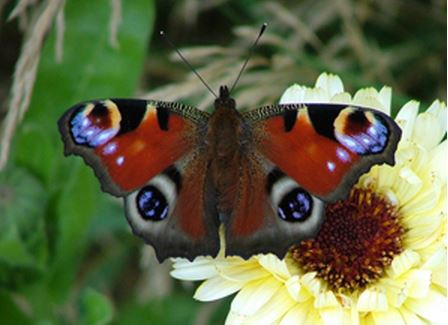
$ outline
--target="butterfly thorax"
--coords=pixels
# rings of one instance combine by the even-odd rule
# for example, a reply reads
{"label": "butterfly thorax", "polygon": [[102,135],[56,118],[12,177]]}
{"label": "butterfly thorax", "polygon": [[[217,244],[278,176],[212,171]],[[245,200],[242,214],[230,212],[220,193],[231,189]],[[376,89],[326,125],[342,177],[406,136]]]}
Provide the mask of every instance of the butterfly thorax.
{"label": "butterfly thorax", "polygon": [[207,136],[208,148],[208,158],[211,176],[214,188],[219,195],[218,210],[222,213],[226,213],[231,210],[235,199],[241,154],[242,118],[236,109],[235,102],[229,95],[228,88],[224,86],[220,88],[220,95],[215,102],[215,111],[210,118]]}

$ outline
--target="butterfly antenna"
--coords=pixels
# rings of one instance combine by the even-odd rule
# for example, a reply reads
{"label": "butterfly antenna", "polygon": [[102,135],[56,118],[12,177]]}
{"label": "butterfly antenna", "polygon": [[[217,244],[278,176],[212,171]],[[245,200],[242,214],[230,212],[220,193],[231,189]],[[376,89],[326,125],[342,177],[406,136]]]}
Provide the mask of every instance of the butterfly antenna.
{"label": "butterfly antenna", "polygon": [[243,64],[241,69],[240,70],[238,75],[231,88],[229,93],[231,93],[234,88],[238,82],[250,59],[252,55],[253,51],[262,35],[266,29],[267,27],[267,23],[263,23],[263,24],[258,35],[256,39],[249,50],[249,52],[246,59]]}
{"label": "butterfly antenna", "polygon": [[183,55],[180,51],[168,37],[162,29],[159,33],[165,40],[176,52],[182,60],[190,69],[200,80],[209,91],[217,98],[219,97],[216,94],[206,82],[199,74]]}

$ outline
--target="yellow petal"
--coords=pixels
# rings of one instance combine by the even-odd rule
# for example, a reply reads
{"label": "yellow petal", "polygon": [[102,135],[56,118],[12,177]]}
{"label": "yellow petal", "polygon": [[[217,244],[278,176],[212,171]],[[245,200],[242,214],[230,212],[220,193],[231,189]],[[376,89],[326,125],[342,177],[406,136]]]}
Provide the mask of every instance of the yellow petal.
{"label": "yellow petal", "polygon": [[415,122],[419,109],[419,102],[415,101],[416,100],[411,100],[402,107],[399,111],[397,115],[395,120],[402,130],[402,141],[410,140],[411,139]]}
{"label": "yellow petal", "polygon": [[344,89],[342,81],[337,75],[322,73],[318,78],[315,84],[315,88],[320,88],[326,91],[329,97],[331,97],[337,94],[344,92]]}
{"label": "yellow petal", "polygon": [[431,158],[429,167],[432,172],[436,174],[435,175],[441,179],[446,180],[448,176],[447,151],[447,140],[444,140],[442,143],[437,146],[430,152],[430,156]]}
{"label": "yellow petal", "polygon": [[380,90],[379,94],[378,99],[382,105],[382,111],[388,115],[391,115],[391,107],[392,93],[392,89],[389,87],[385,86]]}
{"label": "yellow petal", "polygon": [[354,96],[353,99],[352,103],[356,105],[378,109],[382,109],[382,105],[379,99],[379,94],[377,90],[371,87],[367,88],[364,88],[357,91]]}
{"label": "yellow petal", "polygon": [[220,275],[224,278],[231,281],[236,281],[247,282],[251,281],[256,280],[270,276],[270,274],[266,269],[261,268],[257,260],[251,259],[252,260],[245,261],[241,263],[231,263],[218,265],[217,268]]}
{"label": "yellow petal", "polygon": [[447,284],[447,254],[446,247],[442,244],[440,248],[434,253],[431,256],[425,263],[422,267],[422,269],[426,269],[432,271],[431,281],[436,284],[442,287],[442,288],[446,288]]}
{"label": "yellow petal", "polygon": [[324,291],[317,295],[317,296],[314,302],[314,307],[319,309],[320,308],[340,307],[340,305],[337,300],[333,292],[331,291]]}
{"label": "yellow petal", "polygon": [[387,298],[384,292],[381,292],[375,289],[365,289],[361,294],[358,299],[357,308],[360,311],[386,311],[388,308]]}
{"label": "yellow petal", "polygon": [[258,312],[260,308],[264,306],[269,299],[279,290],[282,285],[283,284],[276,279],[272,277],[271,278],[255,281],[249,283],[244,286],[238,293],[233,300],[231,306],[231,310],[236,313],[240,315],[245,315],[250,316]]}
{"label": "yellow petal", "polygon": [[226,320],[225,321],[225,325],[241,325],[246,323],[248,317],[243,315],[240,315],[234,312],[230,311],[227,316]]}
{"label": "yellow petal", "polygon": [[423,299],[408,299],[405,304],[405,305],[410,311],[415,313],[429,321],[438,324],[444,324],[448,318],[447,297],[433,290],[430,290],[427,296]]}
{"label": "yellow petal", "polygon": [[311,315],[311,319],[316,317],[309,314],[317,314],[317,312],[313,309],[312,304],[308,303],[303,303],[305,304],[301,304],[297,305],[292,308],[284,315],[279,324],[282,325],[287,325],[308,324],[312,324],[310,323],[309,323],[307,317],[308,319]]}
{"label": "yellow petal", "polygon": [[403,307],[404,308],[400,308],[399,311],[403,318],[405,322],[405,324],[412,325],[426,325],[427,323],[425,322],[419,317],[415,314]]}
{"label": "yellow petal", "polygon": [[304,290],[301,290],[301,286],[299,276],[295,275],[291,277],[285,282],[285,285],[288,291],[291,296],[291,298],[295,300],[296,301],[300,301],[300,292]]}
{"label": "yellow petal", "polygon": [[409,288],[409,297],[416,298],[425,298],[428,294],[431,282],[431,272],[427,270],[412,270],[408,276],[407,280]]}
{"label": "yellow petal", "polygon": [[259,264],[265,269],[280,279],[285,280],[291,276],[291,275],[286,264],[285,260],[281,260],[276,256],[272,254],[269,254],[265,255],[261,255],[258,259]]}
{"label": "yellow petal", "polygon": [[211,301],[219,299],[227,296],[232,294],[241,289],[245,282],[239,282],[226,280],[219,276],[207,280],[202,283],[197,289],[194,295],[194,298],[200,301]]}
{"label": "yellow petal", "polygon": [[414,141],[418,144],[429,150],[433,148],[441,141],[443,137],[445,132],[446,126],[442,127],[437,119],[438,117],[428,112],[425,112],[418,115],[415,123],[412,136]]}
{"label": "yellow petal", "polygon": [[390,324],[397,325],[406,325],[402,316],[398,310],[394,308],[389,308],[389,310],[384,312],[373,312],[372,315],[375,324],[380,325]]}
{"label": "yellow petal", "polygon": [[435,100],[430,106],[427,110],[427,112],[433,115],[439,123],[443,131],[443,133],[446,133],[447,129],[447,108],[445,102],[442,102],[438,100]]}
{"label": "yellow petal", "polygon": [[342,92],[344,93],[339,93],[331,97],[330,101],[333,103],[346,104],[348,104],[352,102],[352,99],[350,94],[346,92]]}
{"label": "yellow petal", "polygon": [[295,84],[286,89],[286,90],[283,94],[280,99],[280,104],[286,104],[293,103],[304,102],[305,89],[306,88],[297,84]]}
{"label": "yellow petal", "polygon": [[438,202],[442,199],[445,203],[447,198],[442,196],[443,186],[441,180],[434,178],[430,181],[426,180],[419,188],[419,191],[416,192],[412,198],[412,200],[408,200],[406,203],[402,202],[401,212],[407,220],[410,220],[415,214],[415,218],[419,217],[418,215],[422,213],[423,217],[440,213],[442,206],[443,202]]}
{"label": "yellow petal", "polygon": [[198,258],[191,262],[186,259],[181,259],[179,258],[174,260],[173,269],[170,273],[171,276],[177,279],[184,280],[188,280],[192,281],[203,280],[213,277],[217,275],[217,271],[215,266],[213,260],[205,258]]}
{"label": "yellow petal", "polygon": [[321,289],[321,282],[317,279],[316,278],[316,274],[315,272],[311,272],[302,276],[301,281],[303,287],[307,289],[313,296],[317,297]]}
{"label": "yellow petal", "polygon": [[304,101],[308,103],[315,103],[330,102],[330,98],[327,92],[324,90],[320,88],[306,88],[305,90]]}
{"label": "yellow petal", "polygon": [[270,299],[260,311],[253,316],[248,319],[248,324],[270,324],[279,321],[296,303],[290,296],[287,290],[278,290],[276,294]]}
{"label": "yellow petal", "polygon": [[320,318],[322,319],[322,323],[324,324],[333,325],[343,325],[347,320],[345,317],[343,310],[339,307],[340,308],[327,308],[319,309]]}
{"label": "yellow petal", "polygon": [[388,275],[392,278],[396,278],[400,276],[404,273],[411,269],[413,266],[417,265],[420,260],[419,254],[409,249],[407,249],[399,255],[394,258],[392,262],[388,271]]}
{"label": "yellow petal", "polygon": [[408,297],[409,289],[405,280],[403,279],[397,280],[393,280],[389,278],[385,278],[387,279],[382,279],[381,284],[386,291],[386,295],[388,300],[389,305],[399,308],[401,307]]}

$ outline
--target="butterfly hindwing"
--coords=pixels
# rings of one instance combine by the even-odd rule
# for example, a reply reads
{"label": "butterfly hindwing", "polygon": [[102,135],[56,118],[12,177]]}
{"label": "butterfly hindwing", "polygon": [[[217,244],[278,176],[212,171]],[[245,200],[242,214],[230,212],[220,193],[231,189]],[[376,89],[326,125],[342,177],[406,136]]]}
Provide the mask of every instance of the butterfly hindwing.
{"label": "butterfly hindwing", "polygon": [[313,104],[288,104],[265,107],[246,113],[243,117],[253,125],[253,135],[257,149],[270,161],[314,196],[328,202],[345,198],[349,191],[361,174],[369,170],[374,164],[385,163],[394,164],[394,153],[401,135],[400,129],[390,117],[383,113],[372,109],[348,105],[334,104]]}
{"label": "butterfly hindwing", "polygon": [[209,255],[216,256],[219,249],[218,229],[219,225],[215,207],[216,203],[213,191],[206,182],[207,162],[204,155],[198,150],[189,155],[150,180],[143,186],[125,198],[126,216],[134,233],[153,246],[159,260],[174,256],[192,259],[198,255]]}
{"label": "butterfly hindwing", "polygon": [[93,168],[101,183],[103,190],[117,196],[123,196],[142,186],[150,179],[165,169],[198,145],[198,140],[204,137],[199,132],[207,122],[208,114],[191,107],[175,103],[146,100],[122,99],[109,99],[81,103],[68,110],[59,121],[59,126],[65,146],[65,154],[74,154],[82,156],[86,162]]}
{"label": "butterfly hindwing", "polygon": [[280,259],[284,256],[291,245],[305,239],[311,238],[315,235],[324,219],[324,205],[322,201],[311,195],[295,181],[264,160],[260,154],[255,152],[245,157],[241,164],[240,175],[238,181],[238,199],[234,205],[234,209],[229,218],[224,221],[226,238],[226,255],[237,255],[247,259],[254,254],[267,253],[275,253]]}

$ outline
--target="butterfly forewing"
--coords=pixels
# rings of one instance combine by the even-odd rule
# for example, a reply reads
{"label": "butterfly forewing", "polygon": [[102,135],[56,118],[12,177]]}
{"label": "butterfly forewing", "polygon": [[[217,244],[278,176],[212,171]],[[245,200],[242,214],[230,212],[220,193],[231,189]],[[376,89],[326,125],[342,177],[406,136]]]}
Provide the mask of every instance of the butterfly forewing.
{"label": "butterfly forewing", "polygon": [[94,170],[99,179],[104,190],[116,196],[123,196],[142,186],[150,179],[162,171],[197,146],[202,136],[200,132],[201,126],[207,124],[208,115],[194,108],[178,104],[155,101],[119,99],[93,101],[79,104],[70,109],[59,121],[59,126],[65,146],[65,153],[80,155]]}
{"label": "butterfly forewing", "polygon": [[328,202],[345,198],[348,193],[361,174],[369,170],[374,164],[383,163],[394,164],[394,155],[401,133],[399,128],[392,119],[385,114],[376,110],[360,107],[335,104],[293,104],[264,107],[245,114],[244,118],[253,125],[254,144],[265,157],[312,194]]}

